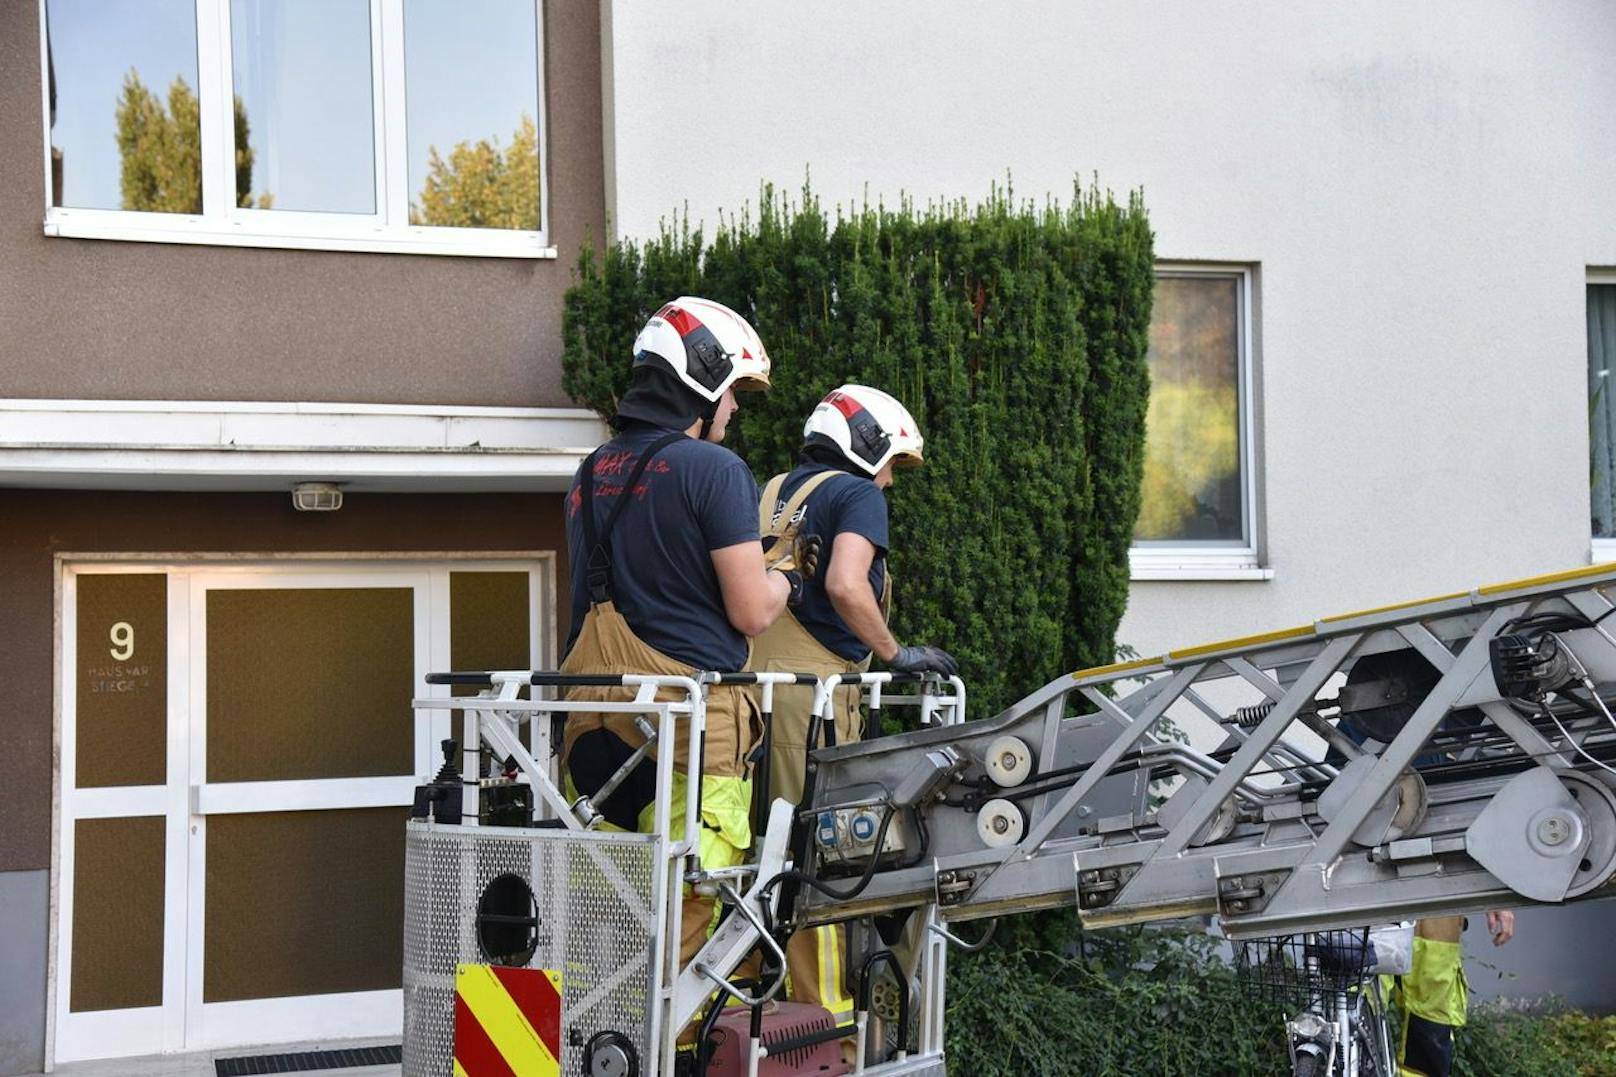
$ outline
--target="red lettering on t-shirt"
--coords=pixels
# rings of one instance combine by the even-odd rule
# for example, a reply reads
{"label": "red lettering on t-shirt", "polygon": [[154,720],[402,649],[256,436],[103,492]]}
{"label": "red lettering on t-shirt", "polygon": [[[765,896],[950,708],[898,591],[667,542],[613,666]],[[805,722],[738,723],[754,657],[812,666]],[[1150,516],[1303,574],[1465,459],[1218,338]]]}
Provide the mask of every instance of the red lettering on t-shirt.
{"label": "red lettering on t-shirt", "polygon": [[622,450],[598,455],[595,462],[594,473],[597,478],[622,474],[630,467],[637,457],[632,451]]}

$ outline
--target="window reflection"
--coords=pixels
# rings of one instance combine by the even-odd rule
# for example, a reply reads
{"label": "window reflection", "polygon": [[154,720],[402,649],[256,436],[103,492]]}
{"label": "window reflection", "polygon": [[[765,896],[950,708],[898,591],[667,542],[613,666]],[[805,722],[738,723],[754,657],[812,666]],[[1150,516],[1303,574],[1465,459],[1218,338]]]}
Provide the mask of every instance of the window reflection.
{"label": "window reflection", "polygon": [[358,213],[375,213],[370,16],[368,0],[232,0],[230,9],[232,78],[235,97],[236,204],[241,207]]}
{"label": "window reflection", "polygon": [[411,224],[532,230],[540,228],[538,133],[537,11],[533,0],[406,0],[404,40]]}
{"label": "window reflection", "polygon": [[202,211],[197,43],[193,0],[47,0],[53,204],[59,206],[196,214]]}
{"label": "window reflection", "polygon": [[1238,542],[1245,538],[1240,456],[1239,388],[1239,277],[1209,276],[1161,277],[1156,283],[1147,359],[1151,376],[1141,510],[1135,529],[1136,541]]}
{"label": "window reflection", "polygon": [[1587,285],[1587,317],[1589,396],[1588,412],[1590,457],[1591,524],[1593,538],[1616,538],[1616,394],[1616,387],[1611,386],[1612,371],[1616,369],[1616,285]]}

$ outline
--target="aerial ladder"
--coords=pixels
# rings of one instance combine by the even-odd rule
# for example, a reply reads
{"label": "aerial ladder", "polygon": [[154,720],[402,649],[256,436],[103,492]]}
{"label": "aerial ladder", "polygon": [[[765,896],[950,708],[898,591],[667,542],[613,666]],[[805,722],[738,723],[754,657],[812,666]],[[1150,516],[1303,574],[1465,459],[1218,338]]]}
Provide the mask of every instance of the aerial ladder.
{"label": "aerial ladder", "polygon": [[[583,678],[532,670],[434,674],[417,706],[446,731],[449,710],[462,712],[467,753],[419,791],[406,842],[405,1074],[474,1074],[466,992],[483,979],[546,976],[556,1004],[534,1019],[545,1071],[592,1077],[653,1077],[687,1073],[943,1075],[947,952],[979,945],[985,920],[1074,904],[1082,924],[1094,928],[1202,917],[1236,940],[1616,895],[1616,566],[1596,566],[1404,603],[1078,672],[1048,684],[994,716],[967,720],[963,682],[872,673],[822,679],[777,672]],[[821,714],[837,688],[863,691],[873,733],[886,713],[909,707],[912,731],[840,745],[822,743],[831,725],[814,720],[802,803],[772,802],[760,822],[750,865],[703,871],[697,853],[698,783],[686,783],[685,831],[668,833],[673,753],[654,750],[683,736],[699,759],[705,689],[713,683],[755,683],[766,716],[779,683],[811,684]],[[623,769],[653,758],[658,782],[656,834],[615,834],[598,821],[613,780],[589,797],[568,796],[555,764],[560,725],[571,710],[638,713],[648,748]],[[852,1028],[831,1028],[823,1012],[783,1002],[783,942],[794,930],[849,923],[858,1012]],[[724,912],[700,953],[682,967],[678,959],[682,887],[716,895]],[[553,698],[579,682],[633,687],[636,699],[611,705]],[[852,1038],[851,1063],[832,1043]]]}

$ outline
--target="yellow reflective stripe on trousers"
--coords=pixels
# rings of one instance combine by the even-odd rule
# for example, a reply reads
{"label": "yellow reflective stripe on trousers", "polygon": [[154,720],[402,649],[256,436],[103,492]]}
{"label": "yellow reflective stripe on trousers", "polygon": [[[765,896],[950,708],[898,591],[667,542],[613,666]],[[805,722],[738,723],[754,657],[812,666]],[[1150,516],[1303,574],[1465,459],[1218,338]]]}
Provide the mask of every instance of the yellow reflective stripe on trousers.
{"label": "yellow reflective stripe on trousers", "polygon": [[854,1001],[846,992],[842,960],[843,949],[842,931],[839,925],[830,925],[815,929],[818,955],[818,984],[821,1003],[831,1015],[837,1024],[844,1024],[853,1013]]}

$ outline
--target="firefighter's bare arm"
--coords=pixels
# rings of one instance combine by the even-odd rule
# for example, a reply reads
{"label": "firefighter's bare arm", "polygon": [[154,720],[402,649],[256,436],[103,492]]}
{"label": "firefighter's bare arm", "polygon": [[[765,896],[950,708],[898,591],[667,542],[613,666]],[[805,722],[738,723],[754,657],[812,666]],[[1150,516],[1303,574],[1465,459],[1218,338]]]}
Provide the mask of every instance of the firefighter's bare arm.
{"label": "firefighter's bare arm", "polygon": [[869,581],[869,574],[876,552],[875,546],[864,536],[851,532],[842,532],[835,536],[825,582],[826,591],[837,613],[859,639],[882,661],[888,662],[897,654],[899,646],[886,624]]}
{"label": "firefighter's bare arm", "polygon": [[757,636],[767,629],[783,610],[790,592],[790,583],[782,572],[766,570],[761,544],[754,540],[711,551],[712,560],[718,577],[727,619],[736,630],[748,636]]}
{"label": "firefighter's bare arm", "polygon": [[1499,946],[1503,945],[1511,940],[1514,934],[1515,922],[1515,914],[1509,910],[1495,910],[1487,913],[1487,930],[1491,934],[1494,945]]}
{"label": "firefighter's bare arm", "polygon": [[836,535],[829,567],[826,574],[826,589],[837,612],[852,630],[879,658],[893,669],[902,672],[931,672],[950,677],[958,673],[958,665],[953,656],[937,647],[922,645],[899,645],[888,628],[877,603],[868,576],[876,549],[868,539],[854,533],[844,532]]}

